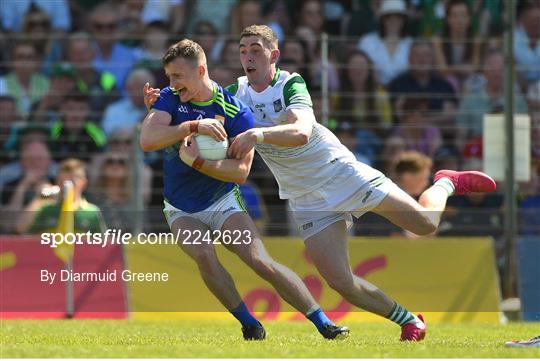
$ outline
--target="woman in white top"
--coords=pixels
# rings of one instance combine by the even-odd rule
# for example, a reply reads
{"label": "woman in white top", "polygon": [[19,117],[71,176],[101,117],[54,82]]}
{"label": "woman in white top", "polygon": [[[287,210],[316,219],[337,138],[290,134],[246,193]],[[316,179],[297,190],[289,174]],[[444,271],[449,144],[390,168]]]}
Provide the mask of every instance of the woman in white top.
{"label": "woman in white top", "polygon": [[384,0],[379,10],[379,31],[368,33],[361,38],[358,44],[358,48],[369,54],[374,64],[378,79],[382,85],[386,85],[397,75],[407,69],[409,52],[412,40],[409,36],[405,36],[406,28],[407,14],[406,3],[402,0]]}

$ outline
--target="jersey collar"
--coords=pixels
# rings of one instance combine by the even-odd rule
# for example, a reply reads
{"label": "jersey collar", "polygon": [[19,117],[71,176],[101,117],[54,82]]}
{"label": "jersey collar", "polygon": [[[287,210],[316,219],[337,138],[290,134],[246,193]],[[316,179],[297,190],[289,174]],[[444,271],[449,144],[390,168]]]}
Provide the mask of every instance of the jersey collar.
{"label": "jersey collar", "polygon": [[210,105],[215,102],[215,101],[217,97],[217,88],[216,84],[212,81],[213,91],[212,97],[210,100],[202,102],[194,101],[192,100],[188,103],[199,106],[206,106]]}
{"label": "jersey collar", "polygon": [[270,85],[271,86],[273,87],[277,82],[279,78],[280,74],[280,69],[278,68],[276,68],[276,72],[274,76]]}

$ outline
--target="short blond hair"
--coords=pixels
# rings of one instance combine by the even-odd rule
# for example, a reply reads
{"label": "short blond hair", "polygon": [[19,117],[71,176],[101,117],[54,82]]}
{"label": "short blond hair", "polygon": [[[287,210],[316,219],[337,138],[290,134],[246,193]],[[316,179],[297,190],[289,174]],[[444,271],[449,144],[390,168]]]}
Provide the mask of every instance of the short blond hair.
{"label": "short blond hair", "polygon": [[278,39],[276,34],[269,26],[265,25],[251,25],[242,30],[240,37],[240,39],[245,38],[243,37],[257,36],[262,38],[264,45],[271,49],[276,49],[278,46]]}

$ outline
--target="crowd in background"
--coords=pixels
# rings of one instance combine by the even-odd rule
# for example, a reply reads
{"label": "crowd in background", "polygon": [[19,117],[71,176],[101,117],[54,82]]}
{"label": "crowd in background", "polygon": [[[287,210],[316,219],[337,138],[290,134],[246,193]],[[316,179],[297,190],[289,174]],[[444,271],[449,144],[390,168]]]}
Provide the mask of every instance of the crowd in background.
{"label": "crowd in background", "polygon": [[[100,207],[107,226],[135,230],[133,213],[136,196],[145,208],[145,228],[166,229],[162,213],[161,157],[159,153],[138,154],[137,126],[147,114],[141,91],[146,81],[156,87],[168,86],[160,60],[168,46],[186,36],[198,41],[206,51],[211,78],[225,87],[244,74],[239,61],[238,38],[241,29],[252,24],[268,24],[278,35],[281,53],[278,68],[303,75],[310,91],[316,118],[330,128],[360,161],[379,168],[415,198],[431,184],[431,175],[438,169],[482,169],[483,115],[504,112],[504,59],[502,39],[508,2],[500,0],[276,0],[3,0],[0,9],[0,135],[1,146],[0,193],[3,233],[25,233],[30,228],[20,227],[21,212],[36,208],[36,200],[47,202],[59,172],[73,157],[88,165],[81,191],[86,199]],[[532,180],[519,184],[520,233],[538,235],[540,200],[540,1],[518,0],[514,44],[516,74],[514,105],[516,113],[529,114],[531,121]],[[438,234],[442,235],[500,235],[503,227],[502,211],[504,204],[501,192],[487,195],[474,194],[451,198]],[[256,156],[249,182],[241,187],[249,210],[267,235],[288,233],[286,204],[277,197],[277,184],[261,160]],[[355,234],[411,236],[372,215],[356,222]],[[322,71],[328,73],[328,112],[323,112]],[[321,58],[322,33],[329,34],[328,64]]]}

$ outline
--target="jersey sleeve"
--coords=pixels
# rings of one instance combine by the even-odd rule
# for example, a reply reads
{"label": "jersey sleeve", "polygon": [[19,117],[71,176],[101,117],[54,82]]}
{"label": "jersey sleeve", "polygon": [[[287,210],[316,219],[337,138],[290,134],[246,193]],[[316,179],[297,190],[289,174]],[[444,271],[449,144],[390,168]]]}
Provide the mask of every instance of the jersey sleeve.
{"label": "jersey sleeve", "polygon": [[254,127],[254,119],[252,114],[249,108],[243,106],[233,118],[228,118],[225,124],[225,129],[230,139],[245,131]]}
{"label": "jersey sleeve", "polygon": [[295,75],[288,80],[284,86],[283,90],[283,94],[285,103],[286,110],[293,109],[299,109],[312,108],[312,101],[305,82],[303,78],[299,75]]}
{"label": "jersey sleeve", "polygon": [[173,91],[170,87],[166,87],[160,91],[160,96],[154,104],[151,109],[159,110],[164,111],[168,113],[172,116],[174,114],[177,94],[176,96]]}

